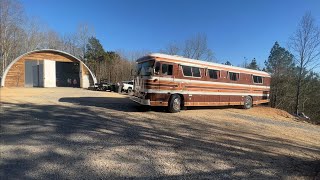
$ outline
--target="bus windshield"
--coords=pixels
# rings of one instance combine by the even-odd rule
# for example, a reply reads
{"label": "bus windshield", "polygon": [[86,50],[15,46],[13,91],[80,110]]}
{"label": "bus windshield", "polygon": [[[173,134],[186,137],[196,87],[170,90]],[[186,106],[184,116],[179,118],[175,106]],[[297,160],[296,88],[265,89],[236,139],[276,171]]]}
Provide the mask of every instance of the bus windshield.
{"label": "bus windshield", "polygon": [[154,60],[150,60],[152,61],[148,61],[140,63],[137,66],[137,75],[145,76],[149,76],[153,74],[153,72]]}

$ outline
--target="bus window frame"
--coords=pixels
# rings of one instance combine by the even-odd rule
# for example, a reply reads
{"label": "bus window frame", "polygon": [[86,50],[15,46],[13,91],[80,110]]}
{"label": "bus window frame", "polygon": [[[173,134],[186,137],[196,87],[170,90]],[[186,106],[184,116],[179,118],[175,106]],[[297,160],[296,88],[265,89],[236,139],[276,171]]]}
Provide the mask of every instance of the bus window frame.
{"label": "bus window frame", "polygon": [[[183,77],[187,77],[201,79],[202,78],[202,74],[201,69],[204,69],[199,67],[193,66],[189,66],[187,67],[191,67],[191,70],[192,76],[188,76],[184,75],[183,68],[183,66],[187,66],[188,65],[180,65]],[[199,68],[200,73],[200,77],[197,77],[193,76],[193,74],[192,67],[197,68]]]}
{"label": "bus window frame", "polygon": [[252,75],[252,80],[253,84],[264,84],[264,77],[263,76],[258,76],[260,77],[261,77],[262,81],[262,83],[255,83],[254,80],[253,76],[257,76],[259,75],[256,75],[252,74],[251,77]]}
{"label": "bus window frame", "polygon": [[[221,70],[217,69],[215,69],[207,68],[207,72],[206,70],[207,75],[209,78],[209,80],[217,80],[221,78]],[[211,78],[209,73],[209,69],[210,70],[218,71],[219,73],[217,79]]]}
{"label": "bus window frame", "polygon": [[[241,73],[240,72],[228,71],[227,72],[227,79],[232,82],[236,82],[240,80],[240,75]],[[231,80],[230,75],[229,77],[230,72],[233,73],[239,74],[239,76],[237,80]]]}
{"label": "bus window frame", "polygon": [[[153,69],[154,67],[154,75],[160,75],[161,74],[161,61],[155,61],[154,65]],[[160,66],[158,73],[157,74],[155,67],[156,69],[157,62],[158,64],[159,62]]]}
{"label": "bus window frame", "polygon": [[[169,62],[162,61],[158,61],[160,62],[160,73],[157,75],[164,76],[168,76],[173,77],[174,75],[174,64]],[[163,64],[170,65],[172,65],[172,75],[164,75],[162,72],[162,66]]]}

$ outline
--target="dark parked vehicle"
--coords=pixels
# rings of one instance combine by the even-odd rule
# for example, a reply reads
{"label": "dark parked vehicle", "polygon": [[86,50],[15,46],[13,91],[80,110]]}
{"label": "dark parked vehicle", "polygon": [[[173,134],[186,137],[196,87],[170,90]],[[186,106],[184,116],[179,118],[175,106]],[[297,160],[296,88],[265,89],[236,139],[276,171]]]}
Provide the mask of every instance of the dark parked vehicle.
{"label": "dark parked vehicle", "polygon": [[114,91],[115,87],[115,85],[111,83],[104,80],[101,80],[100,83],[96,83],[92,86],[87,89],[98,91]]}

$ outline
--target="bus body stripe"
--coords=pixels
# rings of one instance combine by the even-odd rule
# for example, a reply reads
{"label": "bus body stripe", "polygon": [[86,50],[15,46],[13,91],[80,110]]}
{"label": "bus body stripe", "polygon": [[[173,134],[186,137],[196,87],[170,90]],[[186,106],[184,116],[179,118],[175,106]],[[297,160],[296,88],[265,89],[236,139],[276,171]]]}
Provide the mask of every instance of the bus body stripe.
{"label": "bus body stripe", "polygon": [[259,88],[263,88],[268,89],[271,87],[269,86],[250,85],[244,84],[229,83],[219,82],[213,82],[197,80],[180,79],[176,78],[160,77],[152,77],[151,79],[147,79],[145,80],[149,80],[153,81],[157,79],[158,80],[162,83],[163,83],[163,81],[175,82],[184,83],[190,83],[192,84],[196,83],[203,84],[218,85],[233,86],[244,87]]}
{"label": "bus body stripe", "polygon": [[182,91],[176,90],[160,90],[150,89],[146,89],[145,92],[148,93],[168,94],[177,94],[198,95],[222,95],[239,96],[269,96],[269,94],[257,93],[242,93],[224,92],[215,92],[197,91],[186,91],[180,90]]}

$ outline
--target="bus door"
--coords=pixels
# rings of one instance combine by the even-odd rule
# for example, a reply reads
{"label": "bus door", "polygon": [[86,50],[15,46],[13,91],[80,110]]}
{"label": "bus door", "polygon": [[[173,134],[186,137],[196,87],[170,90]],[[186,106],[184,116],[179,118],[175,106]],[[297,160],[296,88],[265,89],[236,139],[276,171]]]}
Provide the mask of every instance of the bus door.
{"label": "bus door", "polygon": [[173,78],[173,64],[171,63],[165,62],[161,62],[161,68],[159,86],[159,90],[163,92],[166,92],[165,94],[163,93],[162,100],[162,101],[167,102],[168,102],[169,99],[168,94],[170,94],[170,92],[176,89],[175,86]]}
{"label": "bus door", "polygon": [[154,78],[155,76],[154,83],[157,85],[154,87],[158,88],[155,90],[160,90],[160,79],[161,67],[161,63],[157,61],[155,65],[155,71]]}

